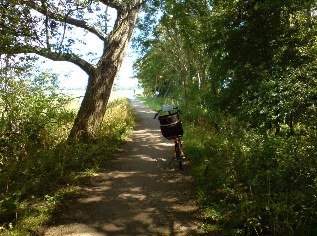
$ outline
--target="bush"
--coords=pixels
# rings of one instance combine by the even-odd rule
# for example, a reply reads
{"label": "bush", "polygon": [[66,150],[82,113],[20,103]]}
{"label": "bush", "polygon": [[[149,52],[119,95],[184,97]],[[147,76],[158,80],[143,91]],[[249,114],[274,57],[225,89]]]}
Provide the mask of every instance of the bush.
{"label": "bush", "polygon": [[192,172],[196,177],[199,187],[199,197],[205,208],[205,214],[209,226],[213,224],[218,225],[218,231],[231,235],[312,235],[314,223],[316,219],[315,207],[316,203],[316,181],[317,177],[316,164],[316,145],[312,137],[284,137],[267,134],[259,134],[253,130],[244,129],[233,119],[223,122],[219,131],[203,129],[194,126],[187,130],[186,145],[186,152],[194,163]]}
{"label": "bush", "polygon": [[[0,186],[1,190],[0,199],[0,224],[12,227],[11,221],[16,219],[18,211],[18,216],[19,222],[26,221],[25,217],[32,218],[36,218],[36,215],[42,215],[43,204],[49,206],[50,210],[43,214],[53,214],[55,210],[65,198],[56,196],[65,196],[64,191],[73,191],[71,186],[75,186],[80,183],[80,179],[88,170],[95,170],[102,166],[104,166],[113,155],[132,129],[134,125],[134,116],[127,99],[116,100],[109,104],[103,127],[96,138],[88,143],[79,143],[68,145],[67,140],[67,132],[62,132],[55,126],[46,126],[39,137],[40,141],[51,145],[40,145],[36,151],[30,152],[22,159],[16,159],[2,163],[0,175]],[[37,227],[26,224],[18,229],[17,235],[21,235],[29,227]],[[29,202],[34,202],[34,198],[38,200],[30,205],[25,203]],[[54,204],[49,200],[54,198]],[[56,139],[58,132],[60,133],[57,140]],[[66,186],[70,187],[63,191]],[[38,204],[39,200],[43,203]]]}

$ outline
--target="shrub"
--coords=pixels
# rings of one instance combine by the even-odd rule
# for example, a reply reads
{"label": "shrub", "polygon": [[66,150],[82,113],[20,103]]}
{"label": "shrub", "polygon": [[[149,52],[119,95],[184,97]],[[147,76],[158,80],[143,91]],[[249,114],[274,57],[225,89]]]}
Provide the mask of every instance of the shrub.
{"label": "shrub", "polygon": [[[64,186],[74,186],[79,184],[82,174],[91,169],[97,169],[106,164],[132,129],[134,124],[134,115],[127,99],[120,99],[112,102],[109,105],[102,129],[97,138],[88,143],[78,143],[70,145],[66,142],[68,132],[64,132],[67,126],[61,126],[61,130],[52,124],[47,126],[40,132],[38,137],[42,143],[47,145],[36,145],[38,149],[27,153],[22,159],[15,159],[9,162],[2,162],[0,176],[1,191],[0,198],[0,215],[1,225],[12,226],[11,222],[16,218],[18,212],[19,222],[24,221],[24,217],[35,218],[36,214],[42,215],[42,210],[37,208],[31,210],[34,207],[24,203],[32,201],[36,199],[50,205],[50,210],[44,214],[52,214],[56,208],[64,198],[57,198],[55,208],[48,199],[52,199],[56,194],[64,196],[60,189],[64,189]],[[34,226],[26,225],[18,229],[20,235],[26,228]],[[66,190],[70,192],[71,188]]]}
{"label": "shrub", "polygon": [[[187,154],[195,164],[192,173],[196,176],[199,187],[199,196],[202,203],[205,207],[205,215],[210,225],[215,224],[222,226],[218,230],[230,235],[310,235],[314,229],[313,224],[315,218],[316,192],[316,144],[311,137],[284,137],[267,134],[259,134],[253,130],[248,130],[242,127],[233,119],[222,123],[220,131],[201,129],[197,127],[192,127],[186,132],[190,131],[186,139]],[[195,134],[199,133],[199,137]]]}

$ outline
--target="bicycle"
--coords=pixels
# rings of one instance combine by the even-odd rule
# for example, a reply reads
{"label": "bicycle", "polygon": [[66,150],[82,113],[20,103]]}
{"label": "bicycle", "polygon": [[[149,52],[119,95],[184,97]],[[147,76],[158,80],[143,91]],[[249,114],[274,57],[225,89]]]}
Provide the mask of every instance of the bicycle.
{"label": "bicycle", "polygon": [[183,169],[183,164],[185,157],[184,153],[182,149],[182,145],[181,136],[182,138],[184,132],[183,130],[181,121],[179,116],[182,112],[177,108],[179,107],[175,107],[172,105],[165,105],[159,110],[158,110],[154,117],[154,120],[158,115],[158,119],[160,123],[160,127],[162,135],[167,139],[170,140],[174,140],[174,150],[172,158],[169,164],[169,167],[175,158],[178,161],[179,169]]}

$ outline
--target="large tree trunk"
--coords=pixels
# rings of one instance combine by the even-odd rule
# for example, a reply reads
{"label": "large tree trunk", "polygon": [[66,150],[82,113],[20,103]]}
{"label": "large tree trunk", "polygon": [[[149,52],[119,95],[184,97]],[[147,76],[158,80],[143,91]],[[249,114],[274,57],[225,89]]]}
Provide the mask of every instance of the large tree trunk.
{"label": "large tree trunk", "polygon": [[[67,61],[73,63],[78,66],[88,74],[89,78],[86,92],[73,126],[69,135],[69,141],[86,140],[94,137],[101,126],[114,80],[119,70],[134,29],[137,16],[143,0],[101,0],[97,1],[76,1],[76,4],[71,1],[62,6],[57,1],[6,1],[0,5],[0,11],[10,12],[2,17],[5,20],[0,21],[0,27],[5,30],[0,30],[0,39],[10,38],[10,40],[3,41],[0,50],[0,54],[35,53],[55,61]],[[75,32],[72,27],[85,30],[95,35],[104,42],[104,46],[103,53],[97,65],[93,65],[71,49],[72,41],[77,42],[76,35],[70,35]],[[117,12],[117,18],[113,29],[108,36],[103,28],[86,21],[84,16],[81,16],[82,12],[77,16],[76,12],[86,8],[95,3],[101,3],[108,7],[114,8]],[[21,20],[17,21],[12,15],[21,16]],[[44,25],[44,30],[37,25]],[[61,8],[59,11],[51,10]],[[105,20],[107,23],[107,16]]]}
{"label": "large tree trunk", "polygon": [[80,140],[85,141],[91,138],[93,138],[101,126],[105,113],[107,105],[111,92],[114,80],[120,68],[124,56],[134,29],[136,20],[140,6],[134,6],[133,8],[129,9],[125,12],[119,12],[115,26],[108,40],[105,44],[105,49],[104,54],[94,70],[89,73],[89,77],[87,89],[80,108],[69,136],[69,141],[75,141]]}

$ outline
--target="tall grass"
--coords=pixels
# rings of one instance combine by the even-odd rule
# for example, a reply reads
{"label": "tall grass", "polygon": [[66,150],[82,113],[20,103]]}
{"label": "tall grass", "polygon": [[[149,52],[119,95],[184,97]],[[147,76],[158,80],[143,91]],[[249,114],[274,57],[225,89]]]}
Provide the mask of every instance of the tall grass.
{"label": "tall grass", "polygon": [[175,101],[175,100],[167,98],[157,97],[149,97],[141,95],[137,97],[141,100],[154,110],[157,111],[161,109],[162,105],[172,104],[177,105],[179,104]]}
{"label": "tall grass", "polygon": [[[203,227],[210,235],[317,235],[317,212],[316,208],[317,184],[317,153],[316,140],[317,134],[315,130],[309,130],[298,135],[289,136],[287,132],[276,135],[269,131],[264,132],[249,128],[236,118],[206,111],[196,106],[188,105],[183,111],[182,119],[185,133],[183,138],[186,157],[190,161],[191,173],[197,181],[197,197],[202,207],[205,220]],[[160,108],[162,101],[158,99],[142,99],[153,107],[153,100]]]}
{"label": "tall grass", "polygon": [[38,226],[47,221],[50,217],[62,203],[64,204],[76,194],[76,187],[86,175],[105,165],[117,150],[120,145],[125,139],[132,129],[134,125],[134,116],[127,99],[119,99],[110,103],[104,120],[103,126],[98,135],[95,139],[88,143],[79,143],[69,146],[66,141],[69,129],[72,123],[70,119],[68,125],[61,126],[57,124],[51,124],[42,129],[36,139],[45,145],[34,144],[34,149],[30,150],[21,158],[1,163],[0,182],[0,233],[12,235],[32,235],[32,232],[36,231]]}
{"label": "tall grass", "polygon": [[199,199],[203,206],[206,220],[206,229],[216,232],[220,232],[224,235],[316,235],[316,196],[317,192],[316,183],[317,176],[316,165],[316,145],[314,135],[303,137],[284,137],[268,134],[260,134],[256,131],[243,128],[234,119],[230,121],[224,121],[218,130],[202,128],[198,126],[189,126],[187,130],[186,143],[186,151],[194,165],[191,172],[197,180]]}

